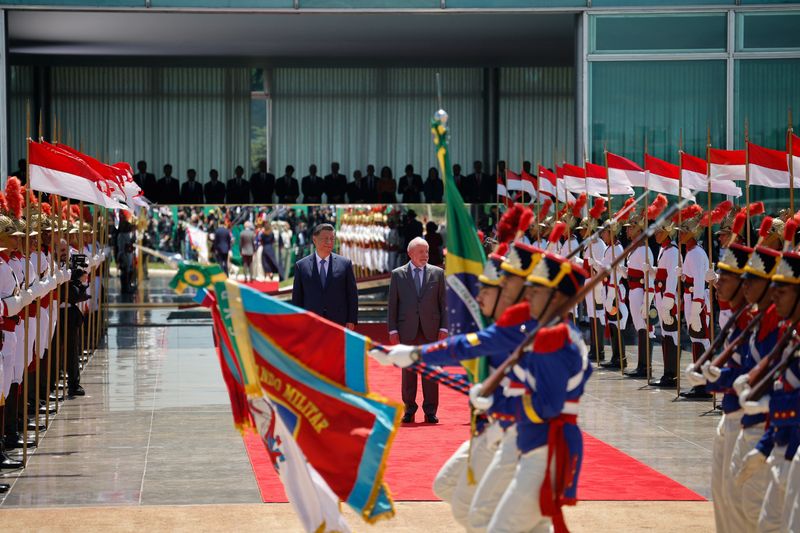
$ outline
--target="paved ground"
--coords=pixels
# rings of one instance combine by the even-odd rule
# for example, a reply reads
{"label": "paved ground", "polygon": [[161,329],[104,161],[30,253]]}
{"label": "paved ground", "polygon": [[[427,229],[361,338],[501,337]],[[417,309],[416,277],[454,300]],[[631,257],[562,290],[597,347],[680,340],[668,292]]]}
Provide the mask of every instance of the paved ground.
{"label": "paved ground", "polygon": [[[260,498],[242,442],[231,422],[227,397],[212,344],[209,321],[188,319],[174,308],[144,310],[114,310],[106,348],[97,351],[81,380],[88,396],[65,402],[20,476],[5,474],[13,488],[0,502],[0,515],[4,524],[18,521],[47,530],[49,513],[55,513],[66,530],[73,519],[86,525],[88,530],[104,529],[107,524],[133,526],[151,518],[156,529],[188,526],[187,513],[196,519],[214,512],[230,519],[232,513],[241,509],[245,531],[279,521],[286,526],[268,531],[292,531],[298,526],[285,505],[259,505],[235,507],[181,507],[185,505],[259,504]],[[675,401],[675,392],[648,388],[642,380],[623,379],[617,372],[598,371],[590,382],[582,404],[581,423],[586,430],[707,497],[711,438],[718,419],[709,402]],[[569,511],[569,521],[582,531],[616,531],[614,524],[625,523],[628,532],[635,523],[650,531],[707,531],[713,528],[709,503],[671,503],[589,502]],[[454,527],[445,508],[439,503],[400,503],[397,520],[378,528],[396,531],[448,531]],[[162,283],[155,284],[148,301],[172,301]],[[32,519],[29,508],[49,508],[80,505],[81,509],[39,512]],[[147,513],[137,513],[136,506],[147,506]],[[661,359],[657,349],[653,359]]]}

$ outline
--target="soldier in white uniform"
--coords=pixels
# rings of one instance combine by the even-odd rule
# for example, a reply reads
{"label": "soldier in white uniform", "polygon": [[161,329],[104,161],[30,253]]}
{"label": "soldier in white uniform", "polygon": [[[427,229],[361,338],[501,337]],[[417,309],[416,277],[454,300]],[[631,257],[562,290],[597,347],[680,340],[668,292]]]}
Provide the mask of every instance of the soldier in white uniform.
{"label": "soldier in white uniform", "polygon": [[[626,304],[626,290],[623,284],[625,277],[625,268],[619,265],[604,281],[604,303],[605,319],[610,331],[610,340],[612,352],[612,359],[600,365],[608,369],[624,369],[626,365],[625,349],[624,340],[621,333],[626,328],[628,317],[628,308]],[[623,253],[623,248],[618,239],[618,235],[620,228],[619,222],[615,221],[609,224],[601,233],[601,238],[606,245],[606,249],[599,264],[595,263],[595,267],[611,268],[612,260]],[[618,220],[625,220],[624,216]]]}
{"label": "soldier in white uniform", "polygon": [[[591,343],[589,347],[591,360],[599,363],[604,360],[604,343],[605,315],[603,305],[605,300],[604,295],[604,287],[602,283],[598,283],[585,297],[585,302],[590,325]],[[577,230],[583,240],[589,238],[596,230],[605,211],[605,199],[596,197],[593,207],[588,211],[588,216],[583,218]],[[583,252],[583,266],[592,279],[598,272],[593,263],[604,257],[607,245],[600,239],[595,239]]]}
{"label": "soldier in white uniform", "polygon": [[655,233],[655,239],[660,247],[656,264],[655,279],[655,304],[662,333],[662,356],[664,367],[663,374],[660,379],[651,383],[655,387],[671,388],[675,387],[678,359],[678,337],[677,333],[680,326],[677,313],[677,301],[679,256],[680,252],[674,240],[677,228],[673,221],[661,226]]}

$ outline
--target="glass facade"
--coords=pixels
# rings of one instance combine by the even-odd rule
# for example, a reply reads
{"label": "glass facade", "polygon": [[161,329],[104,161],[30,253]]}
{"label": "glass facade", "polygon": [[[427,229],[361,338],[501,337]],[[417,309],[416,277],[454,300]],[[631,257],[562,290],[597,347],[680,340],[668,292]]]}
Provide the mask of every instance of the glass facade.
{"label": "glass facade", "polygon": [[654,15],[633,15],[599,16],[591,17],[591,53],[666,53],[678,51],[715,51],[722,52],[726,50],[727,26],[726,16],[723,12],[714,14]]}

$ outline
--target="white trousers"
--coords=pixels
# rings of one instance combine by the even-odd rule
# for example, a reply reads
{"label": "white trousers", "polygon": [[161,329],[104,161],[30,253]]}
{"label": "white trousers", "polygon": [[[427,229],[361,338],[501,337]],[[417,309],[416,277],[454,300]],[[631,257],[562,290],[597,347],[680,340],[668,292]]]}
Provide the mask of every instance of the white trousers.
{"label": "white trousers", "polygon": [[736,532],[736,525],[730,522],[733,515],[731,508],[734,504],[730,490],[733,484],[729,467],[734,446],[740,430],[743,413],[741,410],[735,412],[724,414],[719,422],[713,442],[712,457],[712,470],[711,491],[713,500],[716,529],[717,533]]}
{"label": "white trousers", "polygon": [[736,518],[731,522],[737,525],[737,531],[756,531],[758,519],[770,476],[770,469],[766,464],[754,473],[741,487],[737,487],[734,481],[740,471],[747,453],[753,450],[765,431],[765,424],[759,424],[740,431],[733,449],[730,467],[731,471],[731,493],[734,504],[731,508],[732,515]]}
{"label": "white trousers", "polygon": [[469,509],[468,531],[472,532],[481,533],[486,531],[501,499],[514,476],[519,458],[519,453],[516,442],[517,434],[516,425],[511,425],[504,433],[502,439],[477,487]]}
{"label": "white trousers", "polygon": [[3,369],[2,394],[5,399],[8,395],[12,384],[17,373],[16,369],[17,357],[17,338],[15,332],[4,332],[4,339],[2,351],[2,365]]}
{"label": "white trousers", "polygon": [[[44,351],[48,348],[49,336],[48,328],[50,323],[49,306],[40,309],[37,317],[37,321],[39,329],[38,339],[37,339],[34,347],[38,356],[40,359],[44,357]],[[36,337],[36,331],[34,329],[32,334]]]}
{"label": "white trousers", "polygon": [[768,460],[769,470],[769,482],[758,520],[758,532],[763,533],[781,533],[785,530],[782,526],[787,480],[791,463],[785,459],[786,446],[775,446]]}
{"label": "white trousers", "polygon": [[469,515],[470,507],[478,486],[486,471],[500,443],[503,433],[497,422],[494,422],[488,426],[484,432],[473,440],[469,461],[474,477],[474,483],[470,484],[467,475],[466,460],[464,463],[465,467],[461,470],[452,498],[452,513],[457,522],[469,530]]}
{"label": "white trousers", "polygon": [[787,478],[785,502],[784,500],[783,520],[784,530],[790,533],[800,533],[800,449],[795,455],[791,463]]}
{"label": "white trousers", "polygon": [[501,498],[497,508],[488,526],[488,531],[495,533],[544,533],[552,530],[552,519],[542,516],[539,501],[540,492],[538,489],[544,481],[547,459],[547,446],[542,446],[524,454],[520,457],[512,479]]}
{"label": "white trousers", "polygon": [[33,359],[33,348],[35,337],[36,318],[29,316],[28,327],[27,350],[25,346],[25,335],[24,320],[21,319],[15,330],[17,341],[16,350],[15,373],[13,377],[13,382],[21,383],[24,375],[24,370],[30,363]]}

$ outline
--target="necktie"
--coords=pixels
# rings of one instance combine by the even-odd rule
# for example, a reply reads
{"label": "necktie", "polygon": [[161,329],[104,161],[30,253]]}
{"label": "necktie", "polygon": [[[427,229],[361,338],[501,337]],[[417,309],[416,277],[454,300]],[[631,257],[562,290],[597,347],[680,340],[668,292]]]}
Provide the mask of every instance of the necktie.
{"label": "necktie", "polygon": [[320,261],[320,268],[321,284],[324,290],[326,283],[326,260],[324,259]]}
{"label": "necktie", "polygon": [[421,292],[422,286],[422,269],[418,268],[415,268],[415,274],[417,290],[418,296]]}

